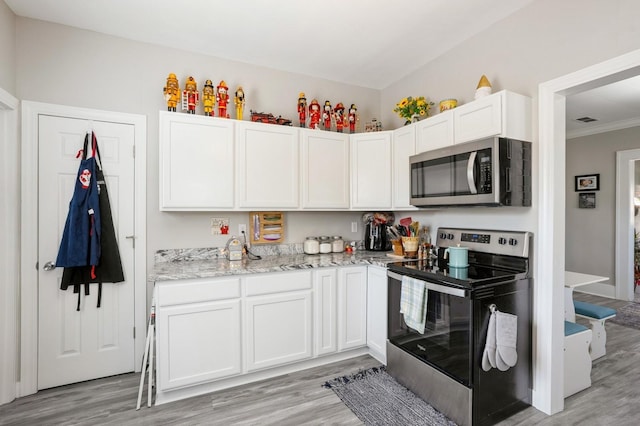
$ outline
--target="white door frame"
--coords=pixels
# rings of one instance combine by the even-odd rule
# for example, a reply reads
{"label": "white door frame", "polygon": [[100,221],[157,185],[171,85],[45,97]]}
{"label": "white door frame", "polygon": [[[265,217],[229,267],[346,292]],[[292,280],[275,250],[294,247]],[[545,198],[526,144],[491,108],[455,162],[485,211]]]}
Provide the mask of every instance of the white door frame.
{"label": "white door frame", "polygon": [[564,410],[563,382],[564,312],[563,302],[565,258],[565,185],[565,152],[566,148],[565,113],[565,102],[567,96],[631,77],[640,74],[640,49],[544,83],[539,85],[539,120],[540,188],[539,229],[536,247],[534,328],[535,336],[533,406],[550,415]]}
{"label": "white door frame", "polygon": [[135,186],[134,191],[135,225],[135,246],[134,250],[135,266],[134,280],[135,314],[134,325],[137,331],[135,338],[135,370],[140,371],[144,349],[147,311],[146,281],[146,116],[81,108],[27,101],[22,101],[22,159],[21,248],[21,367],[17,396],[23,396],[37,392],[38,334],[38,272],[36,268],[38,240],[38,192],[30,188],[38,188],[38,115],[51,115],[97,121],[107,121],[134,125],[135,151]]}
{"label": "white door frame", "polygon": [[615,293],[617,299],[631,301],[634,297],[634,288],[633,284],[634,278],[633,268],[634,260],[634,218],[635,170],[635,162],[640,159],[640,149],[617,151],[616,156],[616,214],[615,247]]}
{"label": "white door frame", "polygon": [[20,244],[19,239],[19,196],[18,163],[19,159],[18,138],[18,113],[19,101],[0,87],[0,146],[0,181],[3,185],[0,194],[0,231],[2,235],[0,242],[0,360],[0,405],[12,401],[16,397],[17,359],[17,313],[19,270],[19,263],[18,250]]}

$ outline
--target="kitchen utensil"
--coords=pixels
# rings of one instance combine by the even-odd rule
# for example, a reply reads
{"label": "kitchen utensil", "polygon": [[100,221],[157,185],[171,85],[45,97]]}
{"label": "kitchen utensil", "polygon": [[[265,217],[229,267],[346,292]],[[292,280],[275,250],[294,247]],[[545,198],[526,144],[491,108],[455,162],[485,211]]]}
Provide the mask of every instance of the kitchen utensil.
{"label": "kitchen utensil", "polygon": [[456,247],[449,247],[445,250],[444,254],[444,258],[449,260],[449,267],[463,268],[468,267],[468,247],[462,247],[458,246]]}

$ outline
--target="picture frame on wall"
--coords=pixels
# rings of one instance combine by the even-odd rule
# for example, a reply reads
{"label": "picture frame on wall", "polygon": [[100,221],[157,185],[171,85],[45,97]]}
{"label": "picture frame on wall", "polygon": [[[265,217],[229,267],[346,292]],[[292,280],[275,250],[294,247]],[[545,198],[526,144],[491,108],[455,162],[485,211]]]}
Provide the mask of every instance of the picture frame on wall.
{"label": "picture frame on wall", "polygon": [[596,207],[596,196],[595,192],[584,192],[586,193],[582,193],[578,194],[578,207],[581,208],[592,209]]}
{"label": "picture frame on wall", "polygon": [[600,184],[600,174],[589,174],[587,175],[581,175],[575,176],[575,192],[584,191],[595,191],[599,190]]}

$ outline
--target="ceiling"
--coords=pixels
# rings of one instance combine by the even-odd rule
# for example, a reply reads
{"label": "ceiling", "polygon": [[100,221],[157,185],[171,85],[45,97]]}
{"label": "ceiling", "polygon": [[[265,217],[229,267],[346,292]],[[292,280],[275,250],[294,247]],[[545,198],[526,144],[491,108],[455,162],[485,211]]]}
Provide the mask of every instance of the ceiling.
{"label": "ceiling", "polygon": [[375,89],[383,89],[464,41],[527,5],[534,0],[404,0],[396,1],[340,0],[307,1],[299,0],[4,0],[16,15],[81,28],[134,40],[172,47],[213,56]]}
{"label": "ceiling", "polygon": [[[469,38],[536,0],[410,0],[375,2],[368,0],[325,0],[321,2],[288,0],[4,0],[16,15],[94,31],[133,40],[181,49],[227,59],[379,90],[399,80]],[[574,137],[640,125],[640,78],[634,78],[568,97],[567,102],[567,136]],[[598,120],[586,123],[575,120],[582,117],[591,117]]]}

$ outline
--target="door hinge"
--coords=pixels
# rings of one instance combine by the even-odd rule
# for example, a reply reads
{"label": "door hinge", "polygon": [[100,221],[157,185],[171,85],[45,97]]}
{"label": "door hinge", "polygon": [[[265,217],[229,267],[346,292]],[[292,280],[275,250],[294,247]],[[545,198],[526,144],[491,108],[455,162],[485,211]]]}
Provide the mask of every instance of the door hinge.
{"label": "door hinge", "polygon": [[132,148],[132,154],[135,159],[135,145],[133,145]]}
{"label": "door hinge", "polygon": [[133,337],[135,340],[136,336],[136,327],[133,327]]}

